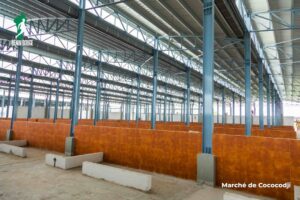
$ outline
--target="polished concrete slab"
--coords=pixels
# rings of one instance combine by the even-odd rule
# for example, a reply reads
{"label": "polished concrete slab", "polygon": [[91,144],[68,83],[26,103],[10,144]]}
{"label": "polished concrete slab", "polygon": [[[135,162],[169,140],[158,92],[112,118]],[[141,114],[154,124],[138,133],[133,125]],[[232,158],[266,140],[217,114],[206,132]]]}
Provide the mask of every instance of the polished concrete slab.
{"label": "polished concrete slab", "polygon": [[[186,180],[164,175],[131,169],[129,170],[146,173],[152,175],[152,187],[150,191],[146,193],[138,190],[122,186],[102,180],[95,179],[87,176],[82,175],[81,168],[75,168],[67,171],[47,166],[44,162],[45,155],[52,152],[29,148],[27,150],[27,158],[25,159],[11,155],[0,153],[0,200],[7,200],[17,199],[28,200],[72,200],[76,199],[103,200],[223,200],[223,196],[225,192],[231,192],[259,199],[268,199],[229,190],[225,190],[199,185],[194,181]],[[128,169],[128,168],[117,166],[121,168]]]}

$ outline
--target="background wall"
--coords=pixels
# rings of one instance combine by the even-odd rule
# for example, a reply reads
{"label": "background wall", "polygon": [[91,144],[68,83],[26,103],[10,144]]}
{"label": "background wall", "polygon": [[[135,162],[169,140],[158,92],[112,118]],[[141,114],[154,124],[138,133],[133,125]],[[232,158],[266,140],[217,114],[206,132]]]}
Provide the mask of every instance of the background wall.
{"label": "background wall", "polygon": [[[32,118],[44,118],[45,116],[45,108],[43,107],[34,107],[32,113]],[[18,107],[18,118],[26,118],[27,116],[27,110],[28,110],[27,106],[21,106],[23,107]],[[283,125],[288,126],[293,126],[294,124],[295,118],[291,116],[285,116],[283,121]],[[82,114],[82,119],[86,119],[86,116],[91,119],[93,117],[93,113],[91,110],[87,111],[88,110],[83,109]],[[121,118],[121,113],[119,112],[110,112],[109,115],[109,119],[113,119],[117,120]],[[233,121],[232,116],[226,114],[225,118],[225,122],[231,124]],[[198,114],[194,114],[196,115],[190,116],[190,122],[198,122]],[[174,114],[173,119],[175,121],[181,121],[181,114]],[[253,124],[258,125],[259,123],[259,118],[258,116],[254,116],[253,120]],[[64,118],[69,118],[69,109],[64,109]],[[6,115],[6,106],[4,109],[3,115],[0,107],[0,117],[5,117]],[[235,116],[235,122],[236,124],[240,124],[240,116]],[[54,108],[50,108],[50,118],[53,118],[54,114]],[[158,113],[156,116],[157,121],[159,121],[159,119],[163,120],[163,116],[162,113],[160,119]],[[141,117],[142,120],[146,120],[146,115],[142,112]],[[135,114],[133,111],[131,114],[131,120],[135,119]],[[59,107],[58,112],[58,116],[60,119],[61,114],[61,110]],[[245,122],[245,118],[246,117],[242,116],[242,124],[246,123]],[[267,125],[267,118],[265,115],[264,120],[264,124]],[[219,119],[219,123],[222,123],[222,117],[220,114]],[[214,116],[214,120],[216,124],[217,122],[217,116]],[[148,114],[148,120],[150,120],[152,115]],[[12,107],[10,107],[10,115],[12,112]],[[201,114],[200,122],[202,123],[202,116]],[[168,120],[168,115],[167,118]]]}

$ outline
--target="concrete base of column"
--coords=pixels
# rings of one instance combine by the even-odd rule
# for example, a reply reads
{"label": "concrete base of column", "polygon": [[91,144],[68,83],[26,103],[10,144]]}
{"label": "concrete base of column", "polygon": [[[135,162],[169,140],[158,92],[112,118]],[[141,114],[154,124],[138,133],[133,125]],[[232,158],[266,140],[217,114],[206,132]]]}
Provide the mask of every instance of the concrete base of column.
{"label": "concrete base of column", "polygon": [[13,139],[13,130],[9,129],[8,129],[6,133],[6,141],[9,141]]}
{"label": "concrete base of column", "polygon": [[67,137],[65,143],[65,155],[67,156],[71,156],[75,155],[75,138],[73,137]]}
{"label": "concrete base of column", "polygon": [[215,186],[216,182],[216,158],[215,156],[211,154],[206,154],[202,153],[197,155],[197,183],[200,184],[206,184],[211,186]]}

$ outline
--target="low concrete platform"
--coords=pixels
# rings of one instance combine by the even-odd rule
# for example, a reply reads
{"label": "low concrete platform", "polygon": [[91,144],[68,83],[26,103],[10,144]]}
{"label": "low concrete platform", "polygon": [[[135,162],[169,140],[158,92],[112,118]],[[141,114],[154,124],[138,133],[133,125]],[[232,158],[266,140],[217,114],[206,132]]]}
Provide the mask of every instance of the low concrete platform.
{"label": "low concrete platform", "polygon": [[151,189],[152,183],[152,179],[151,175],[143,174],[144,173],[135,172],[115,167],[99,164],[88,162],[84,162],[83,165],[82,169],[82,173],[86,175],[94,178],[103,179],[107,181],[113,182],[120,185],[133,188],[144,191],[148,191]]}
{"label": "low concrete platform", "polygon": [[96,162],[94,163],[102,162],[103,160],[103,154],[102,152],[98,152],[98,153],[87,154],[83,155],[73,156],[66,157],[61,155],[53,154],[46,154],[45,158],[45,162],[46,164],[51,166],[56,167],[63,169],[69,169],[82,166],[82,163],[85,161]]}
{"label": "low concrete platform", "polygon": [[95,179],[82,175],[81,168],[76,168],[69,170],[63,170],[56,168],[46,166],[44,162],[46,153],[53,153],[58,154],[57,152],[53,152],[27,147],[27,158],[25,159],[8,154],[0,154],[0,200],[44,200],[48,199],[63,200],[79,200],[83,199],[94,200],[180,200],[223,200],[223,196],[225,192],[235,193],[263,200],[270,199],[251,195],[244,193],[205,186],[200,186],[194,181],[186,180],[164,175],[149,172],[141,170],[131,169],[121,166],[104,163],[107,165],[129,170],[148,174],[152,176],[152,186],[151,191],[146,193],[138,190],[122,186],[102,180]]}
{"label": "low concrete platform", "polygon": [[26,153],[26,149],[24,148],[11,145],[5,144],[0,144],[0,152],[6,153],[8,154],[12,154],[20,157],[25,158],[27,154]]}
{"label": "low concrete platform", "polygon": [[25,140],[11,140],[9,141],[0,141],[0,144],[6,144],[15,146],[22,147],[27,146],[27,141]]}

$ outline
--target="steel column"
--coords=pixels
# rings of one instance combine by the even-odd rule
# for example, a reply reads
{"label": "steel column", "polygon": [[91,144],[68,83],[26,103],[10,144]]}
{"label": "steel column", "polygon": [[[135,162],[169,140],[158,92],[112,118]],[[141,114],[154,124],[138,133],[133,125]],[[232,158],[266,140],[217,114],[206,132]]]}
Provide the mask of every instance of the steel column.
{"label": "steel column", "polygon": [[202,153],[212,154],[212,138],[214,123],[213,105],[214,85],[214,0],[204,0],[204,26],[203,28],[204,32],[204,36],[203,41],[204,41],[203,48],[203,118]]}
{"label": "steel column", "polygon": [[275,92],[276,92],[273,83],[271,88],[272,88],[271,92],[272,90],[272,126],[276,126],[275,120],[276,118],[275,105],[276,107],[275,100]]}
{"label": "steel column", "polygon": [[1,113],[0,117],[2,118],[4,115],[4,111],[5,97],[5,90],[3,90],[2,101],[2,106],[1,104],[2,110],[1,108]]}
{"label": "steel column", "polygon": [[[82,119],[83,109],[83,96],[81,96],[80,105],[80,119]],[[86,118],[87,118],[87,117],[86,116]]]}
{"label": "steel column", "polygon": [[236,93],[232,92],[232,115],[233,119],[231,120],[233,120],[233,124],[235,124],[235,94]]}
{"label": "steel column", "polygon": [[191,70],[188,66],[186,69],[186,85],[187,89],[186,87],[187,100],[187,104],[186,111],[187,109],[186,118],[186,125],[189,126],[190,124],[190,80]]}
{"label": "steel column", "polygon": [[245,31],[244,34],[244,40],[245,64],[245,127],[245,134],[248,136],[252,135],[251,134],[251,128],[252,124],[251,119],[251,42],[250,33],[247,31]]}
{"label": "steel column", "polygon": [[191,120],[190,120],[193,124],[194,120],[193,122],[194,113],[193,110],[194,112],[194,101],[192,101],[191,106],[191,112],[190,110],[191,114]]}
{"label": "steel column", "polygon": [[72,103],[71,108],[72,116],[70,130],[70,137],[73,137],[74,135],[75,130],[75,126],[78,122],[78,112],[79,102],[80,90],[81,72],[82,58],[83,46],[83,42],[85,15],[85,0],[80,0],[79,7],[79,16],[78,23],[77,40],[76,59],[75,66],[74,83],[72,97]]}
{"label": "steel column", "polygon": [[32,107],[37,107],[35,106],[36,104],[35,93],[34,95],[33,93],[33,100]]}
{"label": "steel column", "polygon": [[280,99],[278,94],[276,95],[277,97],[277,110],[278,108],[277,115],[277,126],[280,126],[280,114],[281,116],[280,111]]}
{"label": "steel column", "polygon": [[14,126],[14,121],[16,120],[17,116],[18,105],[19,93],[20,82],[21,72],[22,64],[23,48],[24,47],[20,46],[18,48],[18,60],[16,72],[15,88],[14,92],[13,107],[12,116],[10,126],[10,130],[13,130]]}
{"label": "steel column", "polygon": [[271,82],[270,78],[270,75],[267,75],[267,125],[269,129],[271,126],[271,117],[270,119],[271,113],[270,115],[271,109],[270,110],[271,105],[270,98],[271,94],[270,89],[271,91],[271,87],[270,80]]}
{"label": "steel column", "polygon": [[[103,109],[102,119],[105,120],[106,118],[106,105],[107,107],[106,100],[107,102],[106,98],[103,103],[102,111]],[[127,117],[126,118],[127,120]]]}
{"label": "steel column", "polygon": [[131,108],[132,96],[133,92],[133,88],[131,87],[130,95],[129,100],[128,113],[128,118],[129,122],[131,119],[131,115],[132,111]]}
{"label": "steel column", "polygon": [[144,107],[144,109],[145,121],[147,120],[147,104],[145,104]]}
{"label": "steel column", "polygon": [[259,125],[261,130],[265,129],[264,128],[264,121],[263,104],[264,99],[263,84],[263,64],[261,59],[260,58],[258,62],[259,78]]}
{"label": "steel column", "polygon": [[7,104],[6,117],[7,119],[9,116],[9,110],[11,103],[11,88],[12,82],[11,84],[12,80],[12,75],[10,75],[9,85],[8,94],[8,100]]}
{"label": "steel column", "polygon": [[142,105],[140,101],[140,107],[139,105],[140,109],[139,114],[140,120],[142,120]]}
{"label": "steel column", "polygon": [[146,120],[149,120],[149,104],[146,104]]}
{"label": "steel column", "polygon": [[129,99],[128,94],[127,96],[124,107],[124,118],[127,122],[128,118],[128,101],[129,103],[128,97]]}
{"label": "steel column", "polygon": [[199,96],[198,107],[198,123],[201,123],[201,105],[200,98]]}
{"label": "steel column", "polygon": [[279,99],[277,94],[276,92],[275,99],[275,125],[278,126],[279,124]]}
{"label": "steel column", "polygon": [[165,83],[165,87],[164,102],[164,117],[163,118],[165,123],[167,120],[167,110],[166,105],[167,107],[167,87]]}
{"label": "steel column", "polygon": [[225,122],[225,116],[226,115],[225,111],[226,113],[225,108],[225,87],[223,87],[222,90],[222,123],[224,126]]}
{"label": "steel column", "polygon": [[27,119],[30,119],[32,117],[32,113],[33,97],[33,81],[34,69],[33,67],[31,73],[30,88],[29,95],[28,108],[27,115]]}
{"label": "steel column", "polygon": [[[86,102],[87,100],[86,107],[86,117],[84,118],[88,119],[89,117],[89,100],[87,97],[87,99]],[[81,101],[82,103],[83,101],[83,96]]]}
{"label": "steel column", "polygon": [[136,121],[137,125],[140,119],[139,106],[140,108],[140,82],[141,84],[140,74],[141,66],[138,66],[137,82],[137,92],[136,107]]}
{"label": "steel column", "polygon": [[175,107],[173,100],[171,103],[172,107],[171,119],[172,123],[174,121]]}
{"label": "steel column", "polygon": [[106,119],[109,119],[109,110],[110,104],[109,106],[109,102],[108,100],[106,107]]}
{"label": "steel column", "polygon": [[98,119],[99,121],[100,115],[100,105],[101,89],[102,91],[101,86],[101,78],[102,62],[102,54],[103,53],[99,52],[99,58],[97,64],[97,78],[96,95],[95,105],[94,120],[94,126],[96,126]]}
{"label": "steel column", "polygon": [[169,96],[168,107],[168,122],[172,121],[171,120],[171,100]]}
{"label": "steel column", "polygon": [[62,94],[62,100],[61,113],[61,117],[63,120],[64,116],[64,102],[65,104],[64,99],[64,91]]}
{"label": "steel column", "polygon": [[278,121],[277,125],[280,126],[281,124],[281,108],[280,103],[281,105],[281,99],[280,101],[279,95],[277,95],[278,101]]}
{"label": "steel column", "polygon": [[181,113],[180,112],[181,116],[181,122],[183,122],[183,104],[185,103],[181,103],[180,105]]}
{"label": "steel column", "polygon": [[240,124],[242,124],[242,96],[239,96],[240,110]]}
{"label": "steel column", "polygon": [[153,88],[152,101],[151,124],[151,129],[155,129],[156,127],[156,107],[157,89],[157,80],[158,56],[159,56],[158,45],[159,42],[157,38],[156,37],[153,52]]}
{"label": "steel column", "polygon": [[281,99],[280,100],[280,105],[279,103],[280,109],[280,124],[278,125],[283,126],[283,103]]}
{"label": "steel column", "polygon": [[281,117],[280,115],[281,121],[280,125],[283,126],[284,125],[284,121],[282,120],[284,120],[283,115],[284,117],[283,108],[283,103],[281,99],[280,102],[280,111]]}
{"label": "steel column", "polygon": [[120,120],[123,120],[123,111],[124,103],[122,102],[120,106]]}
{"label": "steel column", "polygon": [[186,106],[187,104],[186,105],[187,99],[186,101],[187,96],[187,92],[185,90],[184,92],[183,107],[183,122],[186,123]]}
{"label": "steel column", "polygon": [[56,83],[56,98],[55,103],[54,118],[54,123],[56,122],[58,115],[58,110],[59,98],[60,82],[62,78],[62,68],[63,62],[61,59],[60,64],[60,71],[59,76]]}
{"label": "steel column", "polygon": [[44,102],[44,107],[45,113],[44,114],[44,118],[47,118],[48,114],[48,106],[49,102],[48,104],[49,93],[47,93],[46,98]]}
{"label": "steel column", "polygon": [[88,119],[92,119],[93,117],[93,115],[95,111],[93,109],[94,103],[94,99],[91,99],[91,106],[89,106],[90,114],[88,115]]}
{"label": "steel column", "polygon": [[217,124],[219,124],[219,100],[217,100]]}
{"label": "steel column", "polygon": [[51,108],[52,94],[52,90],[53,82],[51,81],[50,89],[49,96],[49,100],[47,106],[47,119],[51,119],[50,118],[51,114],[50,116]]}
{"label": "steel column", "polygon": [[280,110],[279,106],[280,102],[279,95],[278,95],[276,90],[275,97],[276,101],[275,102],[276,108],[275,106],[276,111],[275,109],[276,117],[276,121],[275,122],[276,126],[279,126],[279,122]]}
{"label": "steel column", "polygon": [[158,105],[158,111],[159,121],[161,121],[161,100]]}
{"label": "steel column", "polygon": [[72,101],[73,97],[71,97],[69,108],[69,119],[72,120],[72,110],[71,109],[72,105]]}

